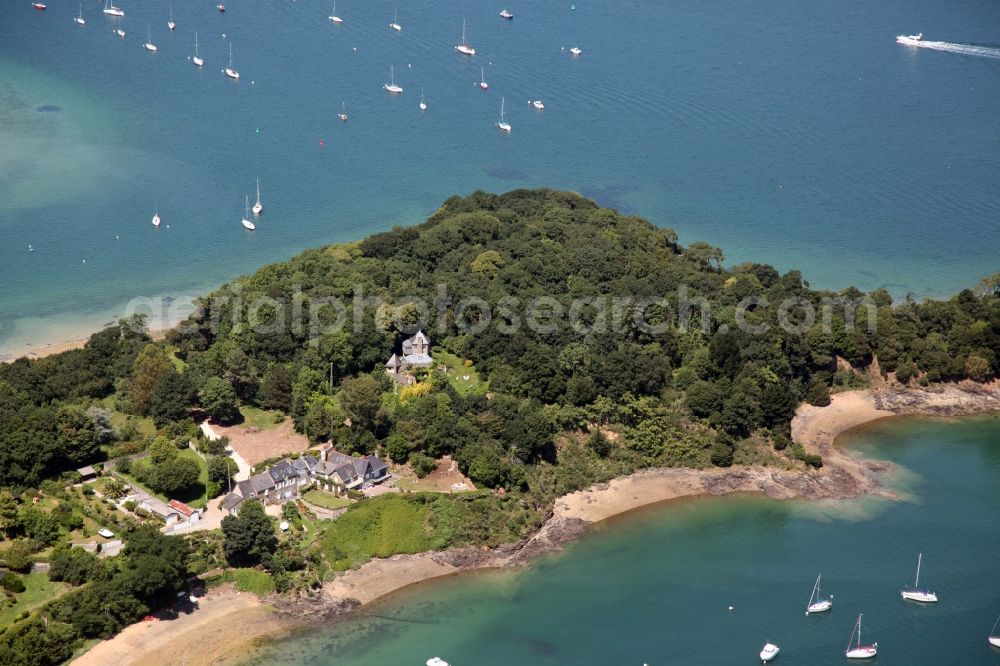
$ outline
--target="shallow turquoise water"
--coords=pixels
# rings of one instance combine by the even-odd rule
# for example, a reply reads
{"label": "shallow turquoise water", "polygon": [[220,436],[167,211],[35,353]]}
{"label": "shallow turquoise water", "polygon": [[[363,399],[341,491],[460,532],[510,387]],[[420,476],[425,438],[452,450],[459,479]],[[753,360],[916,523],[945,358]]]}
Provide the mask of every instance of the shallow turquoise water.
{"label": "shallow turquoise water", "polygon": [[[923,29],[929,38],[1000,47],[1000,20],[990,0],[803,3],[784,0],[769,3],[625,0],[613,3],[517,3],[515,20],[505,23],[491,4],[398,2],[401,35],[386,28],[397,2],[341,0],[342,27],[328,23],[329,3],[310,0],[234,3],[221,15],[211,2],[173,3],[177,31],[166,31],[167,2],[124,0],[126,39],[118,39],[96,0],[84,1],[85,27],[72,23],[78,3],[56,0],[42,13],[26,2],[4,2],[0,32],[0,347],[65,335],[66,329],[112,320],[123,302],[136,295],[191,294],[315,244],[359,238],[374,231],[422,220],[450,194],[531,186],[570,188],[679,230],[682,242],[705,239],[724,248],[730,261],[756,260],[803,270],[814,286],[889,287],[894,293],[949,294],[998,269],[1000,209],[996,186],[1000,172],[1000,59],[902,48],[893,36]],[[239,227],[244,195],[260,176],[267,210],[255,234]],[[468,59],[452,51],[464,17],[479,55]],[[406,93],[394,98],[380,89],[391,63]],[[502,94],[514,132],[506,137],[493,128]],[[232,39],[239,83],[223,77],[228,41]],[[206,65],[201,72],[188,61],[197,28]],[[148,24],[160,52],[142,50]],[[165,224],[158,232],[148,223],[156,207]],[[344,100],[351,118],[345,125],[335,118]],[[475,87],[483,65],[491,90]],[[585,52],[576,59],[561,49],[575,44]],[[535,97],[546,101],[540,113],[526,103]],[[422,88],[430,109],[416,109]]]}
{"label": "shallow turquoise water", "polygon": [[[910,498],[906,501],[862,500],[785,503],[756,497],[698,498],[644,511],[601,526],[586,537],[524,571],[475,574],[420,585],[368,610],[370,615],[312,631],[250,656],[247,662],[266,666],[293,663],[319,666],[416,665],[437,654],[456,666],[527,664],[752,664],[767,639],[781,646],[778,664],[845,664],[843,654],[858,611],[865,614],[864,637],[879,644],[878,664],[1000,664],[1000,651],[989,647],[985,639],[1000,608],[998,549],[1000,545],[1000,484],[1000,419],[981,419],[950,423],[920,420],[879,426],[853,443],[864,456],[889,460],[897,465],[885,480]],[[941,602],[931,607],[901,601],[898,591],[912,579],[918,551],[925,556],[921,582],[938,593]],[[807,617],[803,613],[816,574],[822,572],[824,592],[834,594],[834,609],[829,613]]]}

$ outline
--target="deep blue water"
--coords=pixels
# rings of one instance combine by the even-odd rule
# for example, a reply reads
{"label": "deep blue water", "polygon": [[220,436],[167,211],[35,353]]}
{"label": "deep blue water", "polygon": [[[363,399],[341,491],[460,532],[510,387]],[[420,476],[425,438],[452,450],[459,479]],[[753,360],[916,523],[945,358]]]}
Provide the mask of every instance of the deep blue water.
{"label": "deep blue water", "polygon": [[[730,263],[749,259],[802,270],[815,287],[887,287],[896,294],[950,295],[1000,268],[1000,58],[1000,11],[992,0],[807,3],[678,0],[601,2],[510,2],[516,19],[505,23],[493,3],[340,0],[341,27],[329,24],[330,2],[233,0],[221,15],[210,0],[174,2],[175,32],[167,31],[167,1],[123,0],[125,39],[118,39],[97,0],[84,0],[85,27],[73,23],[77,1],[51,0],[47,12],[35,12],[28,1],[3,0],[0,15],[0,349],[60,336],[114,318],[123,302],[136,295],[191,294],[316,244],[354,239],[396,224],[418,223],[451,194],[529,186],[565,187],[679,230],[682,243],[702,239],[723,247]],[[923,30],[928,39],[983,45],[986,55],[974,56],[901,47],[893,36]],[[260,176],[266,210],[255,234],[240,229],[243,199]],[[469,59],[454,52],[464,17],[478,55]],[[391,63],[405,94],[391,97],[381,89]],[[511,136],[495,130],[501,95],[505,96]],[[239,83],[223,77],[228,44],[231,38]],[[206,66],[200,71],[189,62],[196,29]],[[149,25],[158,53],[141,49]],[[156,207],[165,224],[158,232],[148,223]],[[387,28],[397,4],[402,34]],[[477,89],[481,65],[491,90]],[[545,101],[544,112],[527,105],[535,97]],[[416,108],[422,88],[430,109]],[[345,101],[350,122],[336,120]]]}
{"label": "deep blue water", "polygon": [[[263,666],[294,663],[300,666],[415,666],[438,654],[455,666],[609,664],[634,666],[752,664],[765,641],[774,641],[782,650],[774,664],[840,665],[857,613],[864,612],[863,638],[879,644],[876,664],[902,666],[1000,664],[1000,650],[989,647],[986,638],[1000,609],[999,522],[996,515],[1000,500],[1000,420],[993,418],[950,423],[921,420],[881,425],[852,443],[863,455],[896,463],[884,480],[906,498],[900,502],[867,497],[855,500],[783,502],[756,497],[698,498],[653,508],[598,527],[595,532],[526,570],[467,575],[414,587],[346,622],[311,630],[247,656],[245,662]],[[940,603],[925,606],[901,600],[899,590],[912,583],[918,551],[923,553],[921,584],[937,592]],[[806,617],[804,610],[817,573],[823,573],[823,591],[834,596],[831,612]]]}

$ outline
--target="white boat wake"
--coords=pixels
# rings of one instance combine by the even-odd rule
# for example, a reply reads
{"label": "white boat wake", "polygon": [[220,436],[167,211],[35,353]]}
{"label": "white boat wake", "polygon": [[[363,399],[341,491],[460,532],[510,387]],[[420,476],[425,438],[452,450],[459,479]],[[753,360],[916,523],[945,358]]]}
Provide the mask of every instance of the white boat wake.
{"label": "white boat wake", "polygon": [[1000,48],[987,47],[968,44],[955,43],[936,41],[926,41],[915,36],[898,36],[896,42],[909,46],[929,49],[965,55],[1000,59]]}

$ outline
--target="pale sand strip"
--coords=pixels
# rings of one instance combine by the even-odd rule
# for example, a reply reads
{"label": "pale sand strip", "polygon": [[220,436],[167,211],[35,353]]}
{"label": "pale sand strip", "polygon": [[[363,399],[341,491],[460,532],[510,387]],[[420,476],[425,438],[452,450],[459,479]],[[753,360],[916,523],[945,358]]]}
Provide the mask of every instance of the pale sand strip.
{"label": "pale sand strip", "polygon": [[228,589],[211,593],[200,601],[198,610],[173,619],[139,623],[129,626],[112,639],[100,643],[71,663],[75,666],[161,666],[177,664],[204,665],[237,657],[262,636],[271,636],[282,629],[283,624],[276,620],[273,609],[265,605],[254,595]]}

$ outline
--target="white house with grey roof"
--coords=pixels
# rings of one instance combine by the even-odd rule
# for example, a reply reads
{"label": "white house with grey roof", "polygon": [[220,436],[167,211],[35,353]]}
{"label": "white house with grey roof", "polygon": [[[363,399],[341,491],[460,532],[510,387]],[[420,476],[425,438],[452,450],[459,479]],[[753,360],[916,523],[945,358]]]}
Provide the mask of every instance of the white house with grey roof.
{"label": "white house with grey roof", "polygon": [[351,489],[366,488],[389,478],[388,465],[374,456],[357,457],[349,456],[327,449],[322,460],[308,454],[295,459],[283,459],[266,470],[236,484],[236,488],[223,499],[222,508],[232,515],[237,515],[244,500],[255,500],[265,504],[283,502],[298,496],[301,488],[309,484],[315,483],[325,490],[338,493]]}
{"label": "white house with grey roof", "polygon": [[402,353],[398,355],[394,353],[385,364],[386,372],[398,382],[405,385],[411,384],[415,381],[408,371],[413,368],[428,368],[434,363],[430,355],[430,339],[419,329],[414,335],[402,341]]}

